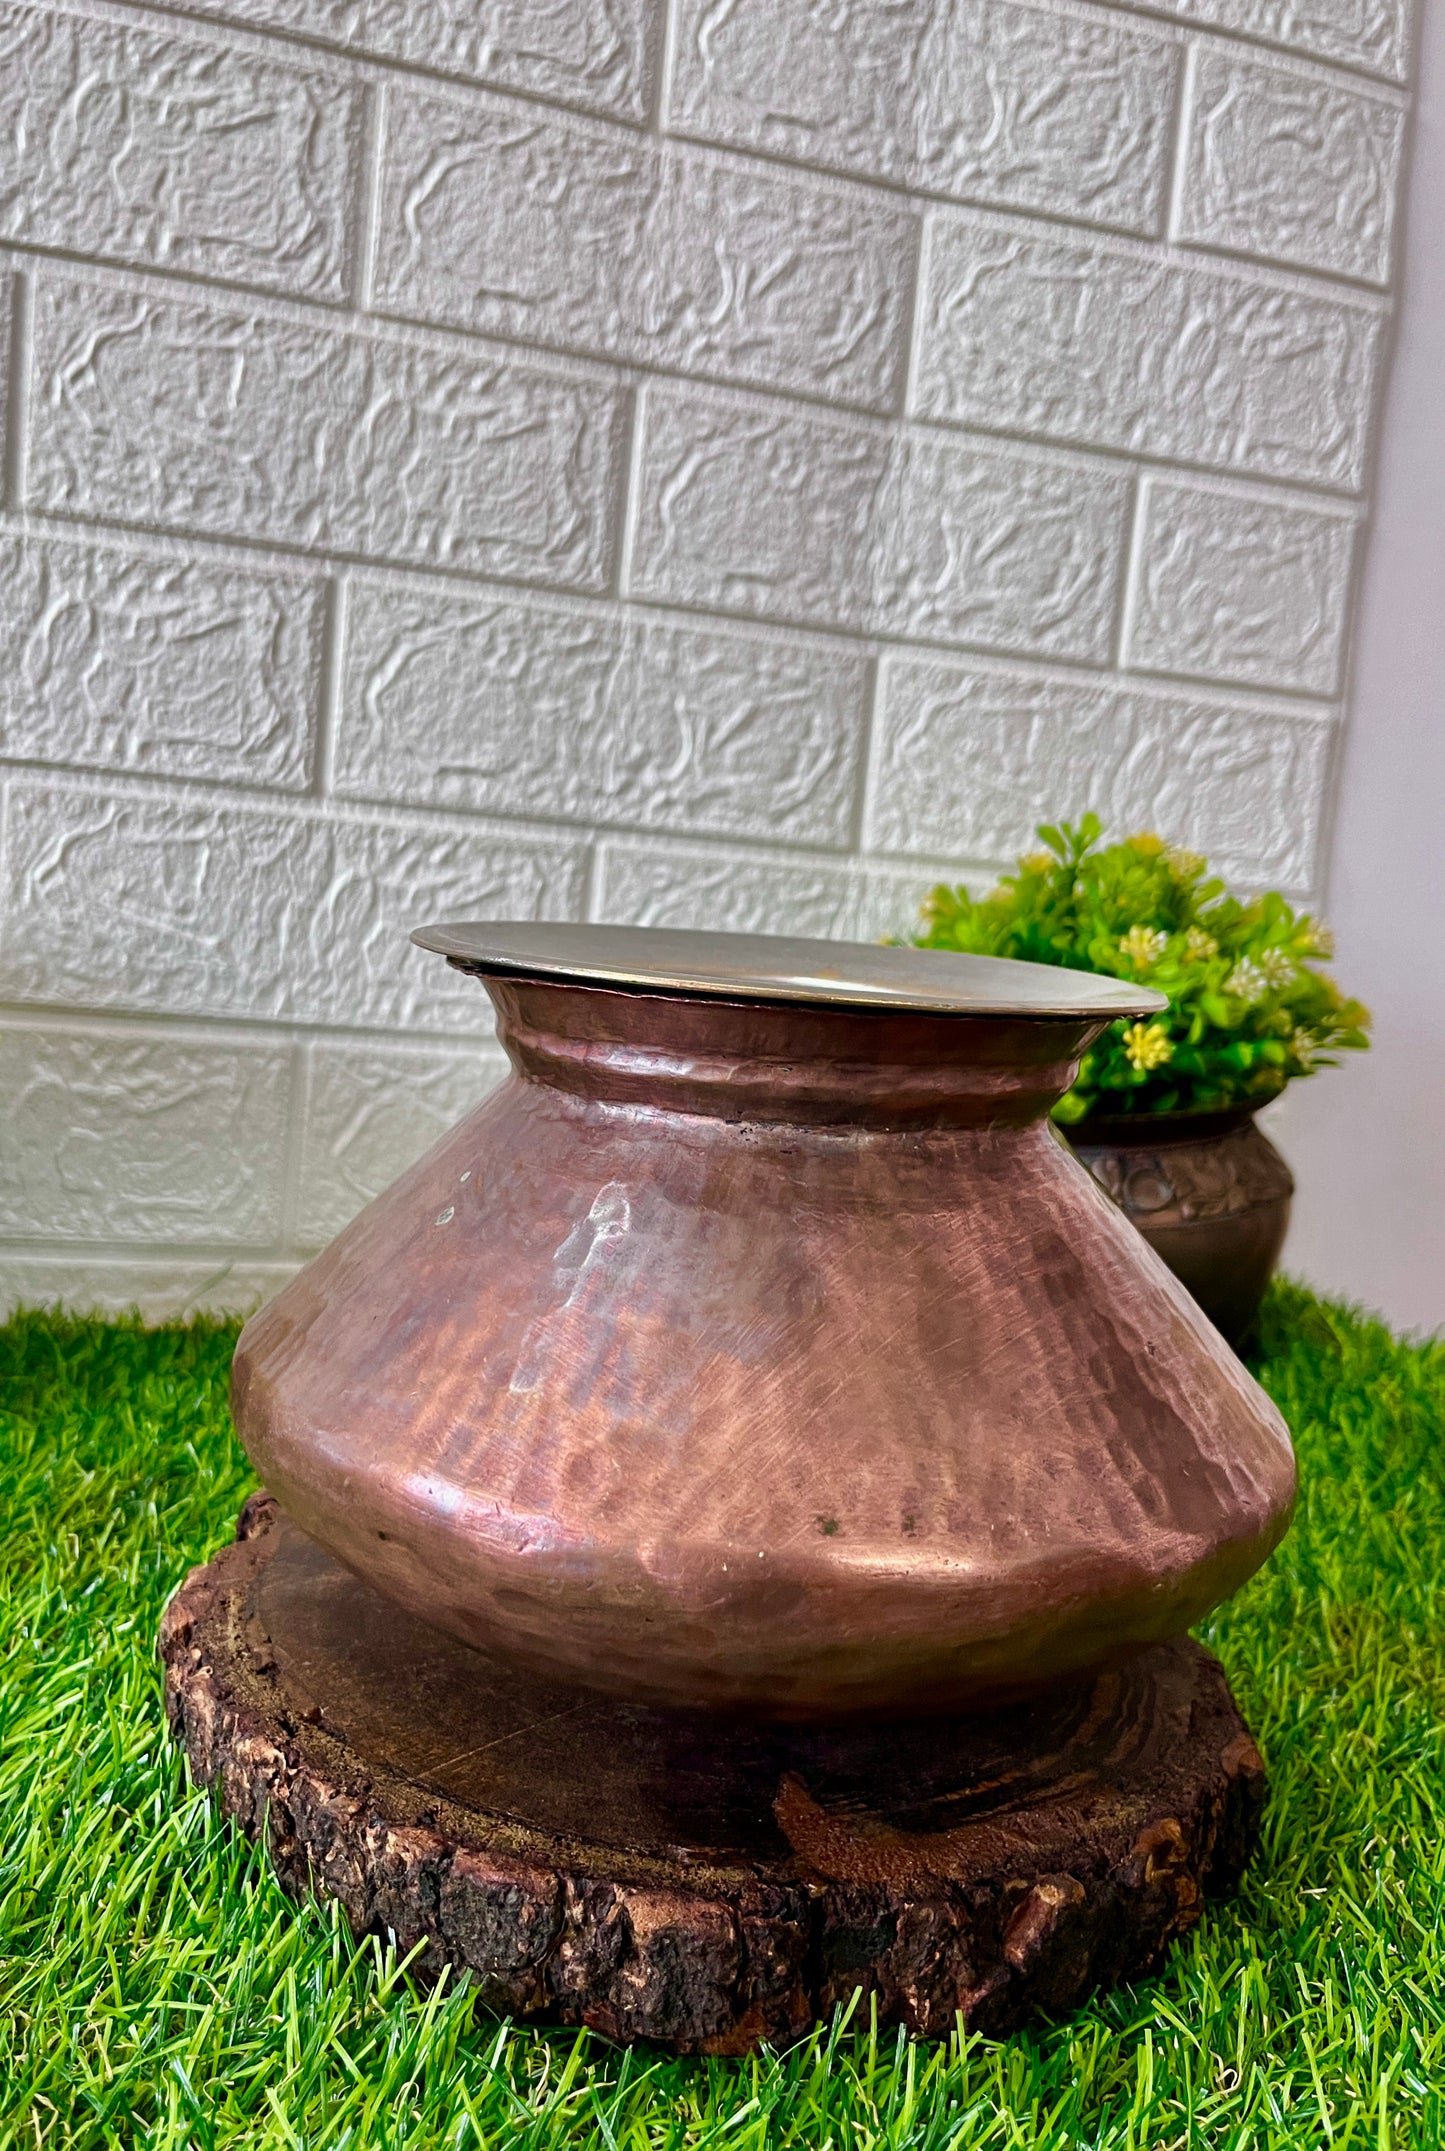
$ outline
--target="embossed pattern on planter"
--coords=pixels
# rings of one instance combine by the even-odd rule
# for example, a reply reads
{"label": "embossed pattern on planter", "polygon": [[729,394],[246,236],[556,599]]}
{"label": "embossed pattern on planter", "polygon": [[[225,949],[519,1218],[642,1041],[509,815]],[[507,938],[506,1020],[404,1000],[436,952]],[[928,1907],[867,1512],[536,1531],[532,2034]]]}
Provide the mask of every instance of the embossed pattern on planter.
{"label": "embossed pattern on planter", "polygon": [[1126,1151],[1087,1142],[1087,1127],[1080,1129],[1071,1143],[1100,1185],[1130,1218],[1157,1228],[1228,1216],[1288,1197],[1293,1192],[1293,1178],[1273,1147],[1258,1140],[1249,1124],[1208,1143],[1140,1145]]}
{"label": "embossed pattern on planter", "polygon": [[[27,0],[0,0],[0,618],[11,660],[0,683],[0,995],[86,1071],[77,1121],[151,1164],[63,1222],[49,1164],[6,1159],[0,1298],[66,1287],[105,1304],[231,1303],[270,1286],[494,1065],[470,1005],[407,953],[404,928],[441,908],[857,935],[905,931],[933,881],[989,878],[1044,820],[1093,806],[1120,827],[1159,825],[1250,883],[1311,895],[1329,817],[1389,311],[1411,55],[1410,0],[727,0]],[[156,1068],[277,1067],[267,1107],[224,1085],[172,1154]],[[210,1188],[213,1213],[198,1270],[191,1212]],[[226,1177],[245,1142],[264,1202]]]}

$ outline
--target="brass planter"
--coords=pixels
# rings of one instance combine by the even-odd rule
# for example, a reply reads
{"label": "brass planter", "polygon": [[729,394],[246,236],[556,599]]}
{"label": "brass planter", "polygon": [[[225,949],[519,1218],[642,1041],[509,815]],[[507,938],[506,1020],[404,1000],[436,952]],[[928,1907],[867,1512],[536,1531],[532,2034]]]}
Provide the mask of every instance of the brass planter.
{"label": "brass planter", "polygon": [[1286,1238],[1294,1183],[1287,1165],[1246,1107],[1199,1113],[1098,1117],[1076,1125],[1067,1138],[1077,1155],[1231,1343],[1239,1343],[1251,1325]]}

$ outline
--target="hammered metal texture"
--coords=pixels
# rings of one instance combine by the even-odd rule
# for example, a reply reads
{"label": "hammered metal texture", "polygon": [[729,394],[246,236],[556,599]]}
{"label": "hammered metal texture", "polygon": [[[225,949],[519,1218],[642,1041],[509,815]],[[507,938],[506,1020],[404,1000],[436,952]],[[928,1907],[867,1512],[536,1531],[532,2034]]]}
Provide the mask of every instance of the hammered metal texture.
{"label": "hammered metal texture", "polygon": [[1051,1133],[1045,1119],[1100,1018],[992,1018],[691,999],[540,981],[488,979],[515,1076],[367,1210],[244,1330],[234,1367],[236,1424],[259,1471],[304,1530],[424,1620],[546,1673],[638,1700],[803,1719],[966,1707],[1047,1682],[1181,1631],[1238,1587],[1283,1533],[1295,1485],[1290,1441],[1280,1416],[1131,1226]]}

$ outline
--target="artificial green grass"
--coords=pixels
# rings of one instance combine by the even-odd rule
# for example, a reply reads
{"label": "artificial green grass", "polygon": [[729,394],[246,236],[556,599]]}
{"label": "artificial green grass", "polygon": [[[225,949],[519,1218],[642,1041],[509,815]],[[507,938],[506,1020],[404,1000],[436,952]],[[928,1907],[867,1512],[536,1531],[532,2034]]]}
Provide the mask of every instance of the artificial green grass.
{"label": "artificial green grass", "polygon": [[917,2046],[867,2025],[830,2026],[789,2052],[742,2061],[681,2061],[478,2017],[462,1988],[418,1992],[382,1949],[355,1945],[334,1913],[285,1901],[262,1861],[191,1787],[163,1729],[152,1640],[163,1603],[188,1566],[222,1540],[251,1481],[223,1402],[233,1330],[208,1323],[164,1330],[27,1315],[0,1331],[0,2014],[0,2145],[223,2147],[584,2146],[958,2150],[970,2146],[1383,2145],[1437,2143],[1445,2133],[1445,1752],[1440,1616],[1445,1560],[1445,1344],[1417,1348],[1285,1285],[1267,1304],[1258,1369],[1295,1428],[1304,1473],[1301,1508],[1286,1546],[1208,1630],[1266,1753],[1274,1791],[1261,1850],[1243,1888],[1148,1982],[1006,2041]]}

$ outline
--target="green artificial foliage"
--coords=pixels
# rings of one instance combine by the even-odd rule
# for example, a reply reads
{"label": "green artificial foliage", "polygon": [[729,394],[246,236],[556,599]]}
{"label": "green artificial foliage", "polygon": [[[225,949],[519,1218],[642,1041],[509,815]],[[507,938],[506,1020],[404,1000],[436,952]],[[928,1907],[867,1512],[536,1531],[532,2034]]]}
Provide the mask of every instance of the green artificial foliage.
{"label": "green artificial foliage", "polygon": [[233,1325],[160,1328],[28,1314],[0,1332],[0,2151],[1179,2151],[1379,2151],[1445,2142],[1445,1348],[1411,1345],[1294,1287],[1276,1285],[1265,1305],[1256,1370],[1290,1421],[1301,1455],[1302,1493],[1293,1528],[1266,1568],[1206,1625],[1269,1766],[1272,1794],[1261,1845],[1240,1889],[1148,1979],[1000,2042],[969,2035],[926,2046],[874,2027],[866,2004],[781,2053],[697,2062],[486,2017],[453,1981],[425,1991],[384,1941],[354,1942],[336,1909],[285,1900],[264,1859],[190,1781],[164,1726],[154,1638],[163,1605],[191,1564],[226,1539],[253,1477],[233,1437],[225,1403]]}
{"label": "green artificial foliage", "polygon": [[1332,952],[1326,931],[1275,892],[1240,901],[1200,858],[1147,833],[1105,846],[1098,818],[1088,813],[1077,826],[1039,826],[1042,851],[1022,858],[993,892],[975,900],[965,888],[937,887],[928,899],[916,945],[1064,966],[1139,982],[1168,995],[1169,1011],[1155,1018],[1113,1024],[1083,1058],[1077,1080],[1055,1109],[1055,1119],[1069,1124],[1093,1116],[1193,1111],[1264,1104],[1290,1082],[1334,1061],[1340,1050],[1366,1047],[1369,1013],[1318,969],[1315,960]]}

